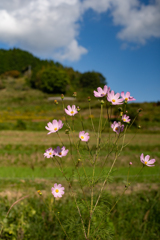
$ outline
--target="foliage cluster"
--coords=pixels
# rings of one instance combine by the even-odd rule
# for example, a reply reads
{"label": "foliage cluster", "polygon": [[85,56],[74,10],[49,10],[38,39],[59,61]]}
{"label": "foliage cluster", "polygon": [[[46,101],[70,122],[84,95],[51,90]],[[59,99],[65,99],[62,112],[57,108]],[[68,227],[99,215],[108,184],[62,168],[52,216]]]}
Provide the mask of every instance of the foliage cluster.
{"label": "foliage cluster", "polygon": [[[58,221],[56,218],[57,215],[63,224],[64,229],[69,233],[70,239],[75,239],[79,240],[83,239],[82,230],[80,226],[80,219],[75,208],[73,201],[64,200],[63,201],[56,201],[56,207],[53,209],[53,199],[48,198],[48,197],[42,200],[43,195],[41,198],[34,197],[30,197],[17,205],[14,206],[7,219],[4,217],[9,208],[11,203],[7,198],[0,198],[0,220],[1,224],[4,224],[4,228],[1,239],[15,240],[17,239],[26,240],[30,239],[41,240],[49,240],[54,238],[58,240],[62,239],[66,239],[64,234]],[[109,240],[112,235],[114,240],[120,239],[131,240],[139,239],[144,240],[160,240],[160,201],[159,203],[160,192],[154,191],[148,191],[142,193],[138,192],[130,195],[123,196],[115,208],[115,209],[111,215],[105,219],[105,225],[101,227],[102,232],[99,235],[99,239]],[[99,211],[100,215],[106,212],[107,208],[111,208],[108,202],[114,203],[118,197],[105,194],[101,202]],[[98,215],[94,220],[95,228],[99,219]],[[77,219],[75,223],[71,217],[71,216],[73,216]]]}
{"label": "foliage cluster", "polygon": [[11,78],[16,78],[20,77],[20,73],[21,74],[19,71],[15,70],[10,70],[12,71],[8,71],[4,73],[3,72],[2,78],[13,77]]}
{"label": "foliage cluster", "polygon": [[[67,89],[67,86],[71,86],[69,78],[67,75],[67,74],[63,69],[59,69],[56,67],[52,68],[46,68],[39,71],[36,75],[36,76],[34,80],[34,86],[38,89],[42,90],[44,92],[56,94],[57,93],[65,93]],[[72,90],[73,92],[73,89]]]}

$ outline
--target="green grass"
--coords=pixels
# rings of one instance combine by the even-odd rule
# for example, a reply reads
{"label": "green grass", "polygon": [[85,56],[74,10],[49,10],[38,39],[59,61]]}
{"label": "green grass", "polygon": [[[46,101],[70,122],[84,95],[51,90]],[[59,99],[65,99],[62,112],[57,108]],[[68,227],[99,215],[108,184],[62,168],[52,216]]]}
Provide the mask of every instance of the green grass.
{"label": "green grass", "polygon": [[[57,178],[60,181],[65,179],[60,171],[58,167],[48,168],[41,168],[35,167],[33,171],[30,167],[12,167],[6,166],[8,167],[1,167],[0,170],[0,179],[8,179],[12,180],[17,179],[36,180],[37,178],[44,179],[53,180]],[[151,182],[155,182],[159,183],[160,171],[160,167],[153,168],[145,167],[141,173],[138,178],[138,182],[142,182],[146,183]],[[123,180],[127,180],[128,168],[129,167],[121,167],[113,169],[112,176],[112,182],[123,182]],[[129,181],[133,183],[135,179],[141,168],[142,167],[131,167],[130,170],[129,177]],[[88,178],[92,179],[92,170],[89,166],[85,168]],[[69,177],[71,176],[73,168],[69,167],[68,166],[65,170],[66,176]],[[101,168],[96,168],[95,175],[96,176],[100,174],[102,170]],[[81,166],[78,170],[83,177],[84,173],[84,172],[82,167]],[[106,167],[107,168],[103,169],[103,173],[107,174],[108,173],[110,168]],[[76,172],[75,175],[75,180],[78,180],[78,176]],[[103,179],[104,179],[104,175],[103,174]]]}
{"label": "green grass", "polygon": [[[45,240],[55,239],[59,240],[66,239],[58,222],[50,208],[54,206],[51,192],[51,188],[55,182],[65,185],[65,194],[63,199],[56,201],[56,206],[54,209],[57,215],[60,211],[60,218],[71,237],[69,238],[79,240],[84,239],[79,216],[75,207],[73,199],[70,195],[70,189],[65,179],[56,164],[54,159],[45,159],[43,154],[47,148],[52,147],[53,148],[62,144],[56,134],[47,135],[45,128],[48,122],[54,119],[65,121],[61,102],[57,105],[48,101],[49,94],[45,94],[39,91],[31,89],[27,87],[23,89],[19,86],[20,82],[17,80],[16,84],[12,86],[11,81],[6,89],[1,90],[0,121],[0,216],[0,225],[4,224],[3,238],[8,240],[25,239]],[[108,240],[110,235],[115,240],[160,240],[159,215],[160,217],[159,190],[160,164],[160,106],[154,103],[135,103],[127,105],[128,115],[132,112],[136,112],[138,108],[143,108],[139,118],[136,123],[128,132],[123,143],[130,143],[123,150],[114,167],[108,182],[105,186],[105,190],[96,213],[93,219],[93,228],[91,232],[95,230],[98,223],[104,218],[105,220],[101,227],[101,231],[98,238],[93,237],[91,240],[100,239]],[[91,116],[95,125],[96,131],[98,129],[100,109],[100,102],[92,96],[91,104],[92,112],[90,116],[87,98],[83,98],[78,101],[72,102],[64,102],[65,106],[74,104],[79,105],[82,118],[84,125],[84,129],[90,133],[89,147],[93,155],[96,150],[96,138],[91,125]],[[83,155],[74,174],[72,185],[73,189],[77,190],[77,198],[87,226],[88,222],[87,218],[88,214],[83,204],[83,198],[78,181],[79,173],[82,178],[82,184],[90,205],[90,191],[84,180],[84,173],[83,166],[85,167],[89,182],[92,176],[92,170],[87,153],[87,147],[85,143],[81,143],[80,150]],[[103,181],[106,177],[115,156],[112,152],[103,167],[102,163],[105,158],[112,148],[112,142],[115,138],[116,134],[114,134],[106,128],[102,134],[102,144],[108,140],[108,145],[101,149],[97,163],[95,174],[95,180],[100,174],[100,180],[95,183],[94,205]],[[67,177],[71,177],[73,164],[71,156],[71,150],[68,136],[64,133],[66,125],[59,132],[64,145],[69,149],[69,154],[65,157],[61,159]],[[142,166],[140,159],[141,153],[147,154],[156,159],[155,168],[144,167],[138,178],[137,174],[140,170]],[[78,132],[83,129],[79,119],[79,115],[76,114],[74,124],[74,131],[72,135],[72,144],[78,143]],[[31,196],[15,206],[11,211],[8,219],[4,218],[12,202],[27,194]],[[121,195],[124,190],[127,183],[127,178],[130,160],[134,164],[130,168],[129,181],[131,185],[124,196]],[[106,214],[120,195],[122,197],[108,218]],[[80,157],[77,153],[75,148],[72,148],[73,158],[77,164]],[[117,114],[117,107],[112,107],[112,120],[114,120]],[[39,199],[36,192],[39,188],[42,191],[44,199]],[[103,125],[107,117],[107,112],[105,108],[104,112]],[[68,121],[72,124],[71,118],[67,116]],[[143,127],[140,129],[136,129],[139,124]],[[122,144],[122,137],[119,146]],[[23,78],[22,85],[24,84]]]}
{"label": "green grass", "polygon": [[[9,208],[11,203],[9,199],[5,198],[0,198],[0,220],[3,227],[2,239],[13,240],[18,238],[25,240],[31,239],[40,240],[48,240],[55,239],[59,240],[66,239],[65,235],[56,217],[58,216],[64,229],[67,233],[70,240],[74,240],[75,239],[80,240],[84,239],[83,232],[81,225],[80,218],[77,212],[77,210],[72,200],[66,199],[62,199],[53,203],[52,197],[48,197],[44,200],[36,195],[34,197],[30,196],[30,197],[22,201],[13,207],[7,219],[5,217],[6,212]],[[160,240],[160,204],[159,202],[160,192],[154,191],[145,191],[142,193],[140,192],[122,196],[109,216],[106,215],[108,211],[117,200],[117,196],[112,196],[105,193],[101,201],[101,209],[98,210],[100,215],[96,215],[92,220],[93,226],[91,230],[91,234],[95,234],[89,239],[93,240],[98,237],[102,240],[108,240],[112,239],[117,240]],[[106,222],[100,225],[101,232],[96,230],[102,219]],[[83,216],[86,214],[86,210],[81,206],[80,206]],[[85,215],[85,221],[89,221],[87,215]]]}

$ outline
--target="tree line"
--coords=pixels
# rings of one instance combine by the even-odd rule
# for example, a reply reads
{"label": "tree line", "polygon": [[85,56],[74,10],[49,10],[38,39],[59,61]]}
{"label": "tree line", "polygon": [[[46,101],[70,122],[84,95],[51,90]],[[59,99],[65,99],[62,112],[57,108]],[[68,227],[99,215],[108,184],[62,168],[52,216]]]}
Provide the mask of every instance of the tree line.
{"label": "tree line", "polygon": [[30,67],[31,71],[31,75],[27,79],[28,84],[33,88],[39,89],[44,92],[49,93],[69,93],[75,91],[82,90],[86,92],[90,92],[97,88],[98,86],[102,86],[107,83],[105,77],[101,73],[93,71],[89,71],[84,73],[80,73],[79,71],[75,71],[73,68],[64,66],[60,63],[52,60],[42,60],[34,56],[30,53],[17,48],[13,48],[8,50],[0,49],[0,72],[1,78],[8,76],[10,76],[14,78],[22,76]]}

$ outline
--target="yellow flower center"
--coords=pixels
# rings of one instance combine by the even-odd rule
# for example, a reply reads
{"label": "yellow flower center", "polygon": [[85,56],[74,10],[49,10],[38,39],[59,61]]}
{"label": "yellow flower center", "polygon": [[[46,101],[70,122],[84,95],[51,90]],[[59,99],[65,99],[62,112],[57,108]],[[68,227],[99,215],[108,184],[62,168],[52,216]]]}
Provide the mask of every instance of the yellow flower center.
{"label": "yellow flower center", "polygon": [[58,193],[59,191],[60,190],[56,189],[55,192]]}
{"label": "yellow flower center", "polygon": [[125,101],[128,101],[128,98],[125,98]]}
{"label": "yellow flower center", "polygon": [[145,166],[147,163],[147,161],[145,161]]}
{"label": "yellow flower center", "polygon": [[126,120],[124,117],[123,121],[125,122]]}
{"label": "yellow flower center", "polygon": [[54,128],[55,132],[57,129],[58,128]]}
{"label": "yellow flower center", "polygon": [[62,155],[61,151],[60,153],[59,151],[59,155]]}
{"label": "yellow flower center", "polygon": [[84,139],[84,136],[81,136],[81,139]]}
{"label": "yellow flower center", "polygon": [[71,111],[71,114],[75,113],[73,112],[75,111]]}
{"label": "yellow flower center", "polygon": [[115,99],[112,99],[112,102],[115,102]]}
{"label": "yellow flower center", "polygon": [[115,130],[118,131],[118,127],[116,127]]}
{"label": "yellow flower center", "polygon": [[51,151],[49,154],[50,155],[52,155]]}

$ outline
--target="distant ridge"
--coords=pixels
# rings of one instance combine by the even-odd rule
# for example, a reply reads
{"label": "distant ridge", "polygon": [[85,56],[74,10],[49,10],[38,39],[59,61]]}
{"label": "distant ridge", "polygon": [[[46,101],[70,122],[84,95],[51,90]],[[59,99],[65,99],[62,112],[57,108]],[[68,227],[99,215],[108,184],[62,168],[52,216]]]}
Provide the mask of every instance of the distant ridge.
{"label": "distant ridge", "polygon": [[17,48],[13,48],[8,50],[0,49],[0,74],[2,74],[8,71],[15,70],[20,71],[18,72],[23,72],[24,69],[30,65],[33,70],[36,68],[40,68],[43,66],[52,65],[63,68],[63,65],[58,62],[54,62],[53,60],[41,60],[37,57],[33,56],[34,55],[28,52]]}
{"label": "distant ridge", "polygon": [[13,48],[8,50],[0,49],[0,77],[5,78],[10,77],[17,78],[20,76],[27,76],[27,82],[31,88],[35,88],[47,93],[67,93],[69,94],[74,91],[79,91],[86,92],[88,96],[88,94],[92,93],[94,89],[98,87],[102,87],[107,83],[105,77],[101,73],[93,71],[91,72],[80,73],[79,71],[75,71],[73,68],[64,66],[60,63],[52,60],[42,60],[30,53],[26,51],[17,48]]}

